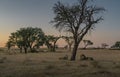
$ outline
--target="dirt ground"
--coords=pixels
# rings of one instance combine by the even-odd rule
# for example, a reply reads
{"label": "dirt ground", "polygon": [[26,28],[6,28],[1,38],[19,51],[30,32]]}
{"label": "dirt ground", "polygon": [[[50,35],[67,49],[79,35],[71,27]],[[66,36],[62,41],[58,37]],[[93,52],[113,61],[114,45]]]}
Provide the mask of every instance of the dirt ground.
{"label": "dirt ground", "polygon": [[[76,61],[64,60],[59,60],[59,58],[64,56],[67,55],[68,55],[69,59],[70,59],[71,54],[72,53],[64,50],[60,50],[57,52],[48,52],[32,53],[24,54],[16,53],[10,54],[5,51],[5,53],[1,51],[0,52],[0,77],[120,77],[120,50],[78,50]],[[80,54],[84,54],[89,57],[93,57],[94,60],[92,61],[87,60],[85,61],[80,61]]]}

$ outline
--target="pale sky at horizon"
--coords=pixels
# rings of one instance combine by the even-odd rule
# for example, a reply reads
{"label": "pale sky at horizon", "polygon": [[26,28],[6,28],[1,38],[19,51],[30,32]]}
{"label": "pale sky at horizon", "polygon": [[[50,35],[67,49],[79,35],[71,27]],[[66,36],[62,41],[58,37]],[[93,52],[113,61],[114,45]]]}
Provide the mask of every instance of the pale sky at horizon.
{"label": "pale sky at horizon", "polygon": [[[52,24],[49,23],[54,17],[55,16],[53,12],[52,8],[57,1],[60,1],[58,0],[0,0],[0,46],[4,46],[2,45],[5,44],[11,32],[15,32],[17,30],[22,27],[26,27],[30,26],[43,28],[41,29],[47,34],[55,35],[59,35],[59,32],[53,28]],[[94,46],[100,46],[102,42],[103,43],[106,43],[110,45],[113,45],[115,41],[120,41],[120,0],[94,0],[95,4],[99,6],[105,7],[105,8],[107,11],[103,14],[104,18],[104,21],[96,25],[96,29],[89,35],[88,36],[84,38],[87,39],[91,40],[94,42]],[[64,3],[73,3],[77,1],[78,0],[59,0],[62,1]]]}

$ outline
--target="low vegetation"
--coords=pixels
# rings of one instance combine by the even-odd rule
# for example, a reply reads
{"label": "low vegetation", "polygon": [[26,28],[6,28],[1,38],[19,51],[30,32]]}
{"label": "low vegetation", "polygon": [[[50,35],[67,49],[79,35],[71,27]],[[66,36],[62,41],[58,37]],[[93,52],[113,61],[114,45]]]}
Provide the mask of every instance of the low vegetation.
{"label": "low vegetation", "polygon": [[[71,54],[70,52],[62,51],[60,52],[62,53],[58,53],[56,49],[56,52],[48,52],[44,53],[42,52],[38,53],[34,53],[22,54],[18,53],[10,55],[5,53],[0,54],[0,77],[36,77],[72,77],[108,77],[119,77],[120,75],[120,58],[119,54],[120,54],[119,50],[78,50],[82,53],[78,53],[76,60],[77,61],[71,61],[68,59],[66,58],[69,58]],[[91,57],[91,55],[93,59],[94,57],[94,60],[80,60],[80,55],[83,54],[87,57]],[[63,59],[58,59],[61,58]],[[65,55],[66,54],[68,55]]]}

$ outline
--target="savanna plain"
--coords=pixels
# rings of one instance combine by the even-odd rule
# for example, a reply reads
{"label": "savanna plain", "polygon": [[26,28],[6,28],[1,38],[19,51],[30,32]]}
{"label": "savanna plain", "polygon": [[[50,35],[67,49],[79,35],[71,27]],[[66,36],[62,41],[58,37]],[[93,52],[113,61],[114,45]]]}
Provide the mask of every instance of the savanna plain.
{"label": "savanna plain", "polygon": [[[94,50],[78,50],[77,54],[76,61],[70,61],[71,52],[68,51],[64,49],[57,49],[57,51],[55,52],[48,52],[30,53],[25,54],[23,53],[19,53],[17,49],[14,49],[10,51],[8,51],[5,49],[1,49],[0,52],[0,77],[120,77],[120,50],[98,49]],[[85,60],[81,61],[80,59],[80,55],[83,54],[89,57],[91,57],[95,60]],[[64,56],[67,55],[68,55],[69,60],[60,60],[59,58]]]}

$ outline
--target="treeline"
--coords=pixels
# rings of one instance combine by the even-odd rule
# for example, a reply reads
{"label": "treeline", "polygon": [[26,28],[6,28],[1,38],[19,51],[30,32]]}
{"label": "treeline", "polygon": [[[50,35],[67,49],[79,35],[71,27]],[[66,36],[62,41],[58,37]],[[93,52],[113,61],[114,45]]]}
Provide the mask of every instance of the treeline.
{"label": "treeline", "polygon": [[23,49],[26,54],[28,51],[33,52],[37,52],[37,48],[38,50],[41,46],[45,45],[48,49],[48,51],[50,51],[55,52],[57,47],[59,47],[56,45],[56,41],[57,43],[58,39],[62,38],[65,39],[65,40],[69,47],[69,50],[71,50],[71,47],[73,43],[73,39],[72,37],[62,36],[57,37],[59,36],[47,35],[45,35],[45,34],[41,28],[25,27],[27,28],[21,28],[15,32],[11,33],[8,40],[6,44],[6,48],[7,46],[8,50],[10,50],[10,48],[14,46],[15,48],[15,46],[19,48],[20,49],[20,53],[24,52],[23,51]]}

